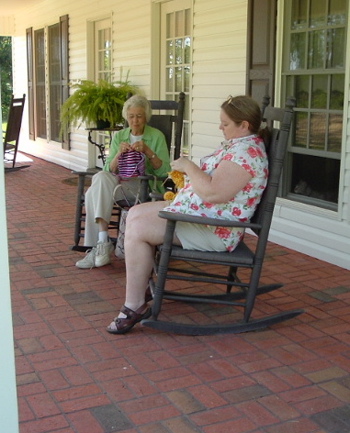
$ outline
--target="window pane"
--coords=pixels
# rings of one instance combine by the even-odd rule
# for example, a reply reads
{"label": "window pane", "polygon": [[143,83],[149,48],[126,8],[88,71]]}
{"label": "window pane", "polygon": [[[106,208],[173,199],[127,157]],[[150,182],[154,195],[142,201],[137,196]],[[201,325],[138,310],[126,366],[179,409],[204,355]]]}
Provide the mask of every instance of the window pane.
{"label": "window pane", "polygon": [[189,92],[190,90],[190,67],[186,66],[184,68],[184,90],[185,92]]}
{"label": "window pane", "polygon": [[296,86],[296,90],[295,94],[298,102],[297,105],[300,108],[308,108],[309,104],[309,77],[307,76],[298,76],[295,78]]}
{"label": "window pane", "polygon": [[190,63],[191,47],[191,39],[188,37],[186,37],[184,41],[184,61],[186,63]]}
{"label": "window pane", "polygon": [[176,39],[175,42],[175,60],[176,64],[180,64],[184,63],[183,52],[183,40],[181,39]]}
{"label": "window pane", "polygon": [[167,14],[166,19],[167,23],[166,28],[166,38],[173,38],[174,36],[174,14]]}
{"label": "window pane", "polygon": [[183,127],[183,131],[182,150],[182,156],[188,157],[190,156],[190,152],[188,139],[189,135],[189,130],[188,123],[184,123]]}
{"label": "window pane", "polygon": [[344,67],[345,55],[345,28],[338,28],[336,29],[332,29],[328,31],[327,62],[327,68],[335,68]]}
{"label": "window pane", "polygon": [[185,35],[190,35],[191,33],[191,11],[190,9],[186,9],[185,12]]}
{"label": "window pane", "polygon": [[110,45],[109,41],[111,40],[111,33],[110,29],[106,28],[98,31],[98,49],[101,50],[107,49]]}
{"label": "window pane", "polygon": [[331,78],[331,84],[330,105],[330,109],[341,110],[343,110],[344,100],[344,86],[345,88],[344,79],[345,79],[344,75],[333,75]]}
{"label": "window pane", "polygon": [[308,122],[308,114],[306,113],[300,112],[296,112],[295,115],[295,141],[294,145],[298,147],[302,147],[306,148],[307,144]]}
{"label": "window pane", "polygon": [[314,69],[323,69],[325,64],[326,52],[325,50],[326,46],[326,42],[325,40],[326,34],[325,30],[319,30],[317,31],[313,31],[309,33],[309,50],[308,54],[309,60],[309,68]]}
{"label": "window pane", "polygon": [[290,96],[291,95],[295,95],[294,86],[294,76],[287,76],[286,79],[286,95]]}
{"label": "window pane", "polygon": [[337,24],[341,24],[345,25],[346,21],[346,0],[330,0],[329,12],[328,19],[328,23],[333,25]]}
{"label": "window pane", "polygon": [[172,68],[167,68],[166,86],[166,91],[169,92],[173,92],[174,90],[174,69]]}
{"label": "window pane", "polygon": [[326,114],[322,113],[311,113],[310,124],[310,144],[308,148],[318,150],[325,150],[325,144],[326,124],[327,126],[326,119]]}
{"label": "window pane", "polygon": [[291,49],[290,54],[289,69],[291,70],[304,69],[306,65],[305,64],[305,60],[306,38],[306,33],[296,33],[291,35]]}
{"label": "window pane", "polygon": [[317,199],[337,203],[338,199],[338,187],[340,171],[340,161],[335,159],[331,159],[315,156],[294,154],[292,158],[292,179],[291,177],[292,192],[301,196],[309,197],[311,199]]}
{"label": "window pane", "polygon": [[317,75],[312,77],[312,89],[311,108],[324,109],[328,108],[327,107],[327,99],[328,87],[327,82],[328,84],[328,77],[326,76],[321,75]]}
{"label": "window pane", "polygon": [[182,72],[183,68],[182,67],[178,67],[176,68],[175,69],[175,92],[181,92],[183,88],[182,83]]}
{"label": "window pane", "polygon": [[170,40],[166,42],[167,56],[167,57],[166,61],[168,65],[173,65],[174,63],[174,51],[173,40]]}
{"label": "window pane", "polygon": [[326,2],[326,1],[327,0],[311,0],[310,5],[310,27],[317,27],[325,25]]}
{"label": "window pane", "polygon": [[292,13],[292,24],[291,28],[293,29],[297,29],[305,27],[307,22],[307,1],[303,0],[293,0]]}
{"label": "window pane", "polygon": [[332,152],[336,152],[340,153],[341,149],[342,129],[343,121],[342,123],[342,118],[343,116],[339,114],[330,114],[329,123],[328,149],[328,151]]}
{"label": "window pane", "polygon": [[184,11],[178,11],[174,14],[176,14],[175,25],[175,37],[184,36],[185,22],[185,18]]}

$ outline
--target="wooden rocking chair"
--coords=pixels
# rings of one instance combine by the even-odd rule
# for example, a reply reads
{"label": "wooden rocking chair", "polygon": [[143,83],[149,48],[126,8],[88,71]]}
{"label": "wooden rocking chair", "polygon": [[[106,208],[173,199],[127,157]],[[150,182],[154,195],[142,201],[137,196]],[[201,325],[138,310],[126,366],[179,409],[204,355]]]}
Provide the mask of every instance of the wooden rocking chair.
{"label": "wooden rocking chair", "polygon": [[[181,149],[182,136],[185,105],[185,94],[180,92],[177,101],[171,100],[150,100],[153,113],[149,123],[149,125],[162,131],[166,140],[171,159],[175,159],[179,157]],[[85,181],[86,177],[91,177],[95,172],[87,172],[74,172],[78,176],[78,185],[76,211],[75,221],[74,244],[71,249],[77,251],[85,251],[91,247],[80,245],[80,240],[84,238],[85,222],[85,211],[84,207],[85,187]],[[142,202],[149,200],[149,192],[148,188],[150,176],[141,176],[141,181],[143,186],[141,191],[140,200]],[[112,219],[110,223],[109,229],[118,230],[119,225],[120,207],[114,206],[112,214]],[[111,236],[111,240],[115,240],[115,236]]]}
{"label": "wooden rocking chair", "polygon": [[[281,284],[258,285],[260,278],[276,199],[293,116],[294,99],[289,98],[284,109],[267,106],[266,99],[263,105],[263,116],[268,125],[273,121],[280,121],[280,128],[270,128],[271,136],[270,143],[266,143],[269,161],[269,179],[261,201],[250,222],[244,223],[214,219],[160,211],[159,216],[168,220],[163,244],[158,248],[154,275],[150,281],[150,287],[153,294],[152,316],[140,323],[151,328],[163,331],[189,335],[208,335],[218,333],[240,333],[264,328],[299,315],[303,310],[284,311],[274,315],[251,320],[251,315],[257,295],[281,288]],[[172,245],[174,230],[177,221],[188,222],[215,226],[240,227],[252,230],[256,235],[255,247],[248,246],[243,239],[233,252],[208,252],[188,250]],[[232,305],[234,313],[232,322],[224,323],[217,321],[209,324],[197,323],[189,317],[187,323],[178,323],[158,319],[162,306],[163,299],[185,302]],[[186,285],[186,292],[166,290],[166,283],[170,280],[180,280],[191,283]],[[226,292],[218,292],[217,286],[221,284],[226,285]],[[211,267],[216,271],[223,269],[221,273],[204,272]],[[202,287],[194,285],[193,295],[189,293],[193,283],[201,283]],[[196,294],[208,289],[215,292],[210,294]],[[180,261],[182,265],[170,266],[173,261]],[[198,263],[204,263],[205,267],[198,269]],[[243,272],[243,278],[237,274],[239,270]],[[215,310],[220,318],[220,307]],[[237,315],[242,318],[237,321]],[[195,263],[191,268],[190,263]]]}

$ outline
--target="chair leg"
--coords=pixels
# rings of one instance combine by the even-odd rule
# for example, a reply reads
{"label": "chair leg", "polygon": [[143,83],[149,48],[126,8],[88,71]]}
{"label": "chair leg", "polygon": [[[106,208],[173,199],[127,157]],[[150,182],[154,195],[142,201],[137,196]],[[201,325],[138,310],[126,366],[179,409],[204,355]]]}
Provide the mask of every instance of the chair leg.
{"label": "chair leg", "polygon": [[157,320],[161,307],[164,294],[166,279],[168,271],[168,267],[169,263],[172,246],[175,227],[175,222],[167,220],[167,226],[166,231],[159,263],[157,269],[157,280],[155,284],[151,282],[151,288],[152,290],[154,285],[154,292],[152,310],[152,316],[154,320]]}
{"label": "chair leg", "polygon": [[83,200],[85,181],[85,175],[83,174],[78,174],[78,186],[76,206],[75,224],[74,241],[74,246],[71,248],[74,250],[80,250],[81,248],[79,245],[80,240],[81,236],[82,224],[81,218],[82,219]]}

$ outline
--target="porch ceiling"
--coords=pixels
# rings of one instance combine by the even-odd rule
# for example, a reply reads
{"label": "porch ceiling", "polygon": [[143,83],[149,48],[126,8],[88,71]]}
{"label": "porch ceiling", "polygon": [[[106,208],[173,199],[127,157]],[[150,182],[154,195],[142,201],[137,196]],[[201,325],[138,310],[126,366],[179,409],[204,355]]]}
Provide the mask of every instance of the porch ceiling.
{"label": "porch ceiling", "polygon": [[42,0],[1,0],[1,10],[0,14],[3,16],[13,15],[13,14],[29,7],[36,3],[38,4],[42,2]]}

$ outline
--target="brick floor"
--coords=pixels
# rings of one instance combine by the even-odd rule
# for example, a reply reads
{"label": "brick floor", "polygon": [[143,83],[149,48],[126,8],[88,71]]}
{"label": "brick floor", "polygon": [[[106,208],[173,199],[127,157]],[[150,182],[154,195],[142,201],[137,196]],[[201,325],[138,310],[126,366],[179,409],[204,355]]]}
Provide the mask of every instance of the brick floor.
{"label": "brick floor", "polygon": [[[6,174],[6,191],[11,282],[20,422],[20,433],[223,433],[350,433],[350,272],[307,256],[270,243],[263,273],[263,282],[281,282],[285,287],[273,293],[264,295],[257,303],[255,311],[259,314],[276,312],[281,308],[304,308],[306,312],[296,318],[263,331],[243,334],[190,337],[162,333],[138,326],[125,336],[114,336],[106,333],[105,328],[121,305],[125,280],[124,263],[114,258],[110,266],[91,270],[78,270],[74,264],[83,254],[72,251],[76,189],[71,171],[33,157],[31,167]],[[168,317],[183,315],[201,321],[214,316],[221,320],[230,310],[209,306],[188,306],[167,302],[165,312]]]}

